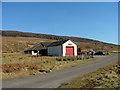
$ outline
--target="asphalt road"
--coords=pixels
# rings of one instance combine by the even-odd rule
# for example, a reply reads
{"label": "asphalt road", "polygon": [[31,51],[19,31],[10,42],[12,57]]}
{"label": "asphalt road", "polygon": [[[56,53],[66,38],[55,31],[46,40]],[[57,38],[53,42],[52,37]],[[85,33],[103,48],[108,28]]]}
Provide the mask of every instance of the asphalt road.
{"label": "asphalt road", "polygon": [[89,63],[83,64],[73,67],[62,70],[49,73],[35,76],[22,78],[20,79],[18,79],[7,81],[2,82],[2,88],[56,88],[60,86],[60,85],[69,81],[70,80],[74,79],[76,77],[80,76],[89,72],[97,70],[97,69],[105,66],[114,62],[118,60],[118,56],[120,56],[120,55],[116,54],[110,56],[106,56],[96,57],[97,58],[95,62],[91,62]]}

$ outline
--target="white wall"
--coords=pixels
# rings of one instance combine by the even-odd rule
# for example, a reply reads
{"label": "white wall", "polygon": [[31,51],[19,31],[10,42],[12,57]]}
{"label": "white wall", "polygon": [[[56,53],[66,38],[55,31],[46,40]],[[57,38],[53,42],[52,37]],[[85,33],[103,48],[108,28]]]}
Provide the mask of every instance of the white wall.
{"label": "white wall", "polygon": [[51,47],[48,47],[48,55],[51,56],[62,56],[62,46],[55,46]]}
{"label": "white wall", "polygon": [[32,55],[37,55],[37,52],[39,53],[39,51],[37,51],[36,54],[33,50],[32,53]]}
{"label": "white wall", "polygon": [[[69,40],[62,45],[63,46],[58,46],[48,47],[48,50],[47,51],[49,56],[66,56],[66,46],[70,47],[68,46],[73,47],[74,47],[74,56],[77,56],[77,45],[70,40]],[[72,44],[73,45],[68,45],[68,44]]]}
{"label": "white wall", "polygon": [[[62,45],[63,47],[63,55],[61,56],[66,56],[66,46],[74,47],[74,56],[77,56],[77,45],[70,40],[69,40]],[[73,45],[68,45],[68,44],[72,44]]]}

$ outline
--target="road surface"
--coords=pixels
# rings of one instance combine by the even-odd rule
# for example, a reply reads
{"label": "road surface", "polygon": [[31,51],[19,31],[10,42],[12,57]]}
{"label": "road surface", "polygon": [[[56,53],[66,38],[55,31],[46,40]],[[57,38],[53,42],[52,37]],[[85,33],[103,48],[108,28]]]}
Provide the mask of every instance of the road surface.
{"label": "road surface", "polygon": [[80,76],[89,72],[97,70],[97,69],[105,66],[114,62],[118,60],[118,56],[120,55],[116,54],[113,54],[115,55],[107,56],[97,57],[96,61],[84,64],[83,64],[73,67],[62,70],[49,73],[35,76],[22,78],[20,79],[18,79],[7,81],[2,82],[2,88],[56,88],[60,86],[60,85],[69,81],[70,80],[74,79],[76,77]]}

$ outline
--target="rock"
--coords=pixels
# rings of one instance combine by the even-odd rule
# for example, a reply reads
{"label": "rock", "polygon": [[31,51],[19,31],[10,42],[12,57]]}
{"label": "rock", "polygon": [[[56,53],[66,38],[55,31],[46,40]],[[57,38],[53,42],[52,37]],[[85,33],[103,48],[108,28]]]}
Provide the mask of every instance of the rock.
{"label": "rock", "polygon": [[39,72],[46,72],[46,70],[39,70]]}

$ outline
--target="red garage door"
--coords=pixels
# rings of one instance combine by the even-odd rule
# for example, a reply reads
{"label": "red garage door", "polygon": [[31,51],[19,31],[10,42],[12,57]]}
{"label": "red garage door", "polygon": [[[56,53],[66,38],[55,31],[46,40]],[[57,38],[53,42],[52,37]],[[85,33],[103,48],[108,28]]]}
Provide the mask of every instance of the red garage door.
{"label": "red garage door", "polygon": [[74,55],[74,47],[66,47],[66,55]]}

